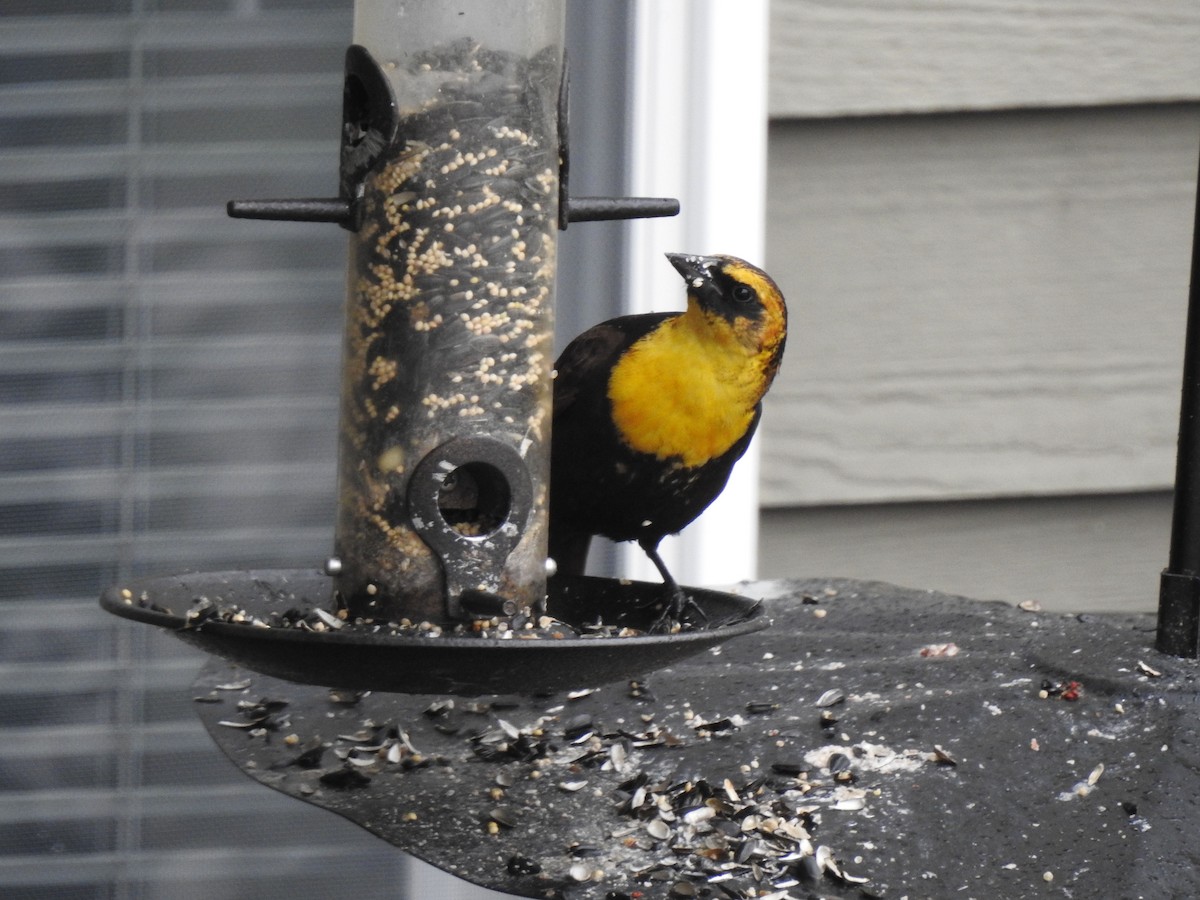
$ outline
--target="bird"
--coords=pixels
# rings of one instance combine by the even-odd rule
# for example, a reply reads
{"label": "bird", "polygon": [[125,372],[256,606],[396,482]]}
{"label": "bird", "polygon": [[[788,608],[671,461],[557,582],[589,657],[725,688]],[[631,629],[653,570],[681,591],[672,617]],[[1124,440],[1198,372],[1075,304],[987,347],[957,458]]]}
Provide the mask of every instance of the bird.
{"label": "bird", "polygon": [[662,630],[666,623],[680,623],[690,602],[668,570],[657,550],[662,539],[683,529],[702,513],[724,489],[735,463],[743,456],[761,419],[763,399],[779,370],[787,337],[787,307],[778,285],[763,270],[735,256],[668,253],[666,257],[686,283],[687,310],[622,316],[593,326],[567,344],[554,365],[548,536],[549,552],[559,574],[582,575],[593,535],[619,542],[636,541],[660,573],[667,599],[652,630]]}

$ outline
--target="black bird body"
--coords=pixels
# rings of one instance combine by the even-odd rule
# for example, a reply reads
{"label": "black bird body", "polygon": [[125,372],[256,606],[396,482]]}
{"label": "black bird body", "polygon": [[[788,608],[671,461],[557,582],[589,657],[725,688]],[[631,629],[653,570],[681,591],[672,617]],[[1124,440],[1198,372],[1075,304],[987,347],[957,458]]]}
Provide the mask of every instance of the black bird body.
{"label": "black bird body", "polygon": [[777,371],[786,336],[786,307],[775,283],[758,269],[732,257],[668,256],[688,283],[688,310],[681,313],[654,313],[622,317],[594,326],[567,345],[556,363],[552,433],[549,552],[561,573],[582,574],[593,534],[619,541],[636,540],[658,567],[677,607],[683,598],[656,551],[663,536],[678,532],[696,518],[723,490],[735,463],[743,456],[761,417],[761,400]]}

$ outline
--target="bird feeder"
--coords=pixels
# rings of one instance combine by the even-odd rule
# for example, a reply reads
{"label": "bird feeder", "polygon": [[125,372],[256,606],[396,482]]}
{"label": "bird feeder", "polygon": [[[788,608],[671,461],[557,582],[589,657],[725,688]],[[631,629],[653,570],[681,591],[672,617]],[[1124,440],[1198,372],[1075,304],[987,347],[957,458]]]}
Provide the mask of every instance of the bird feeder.
{"label": "bird feeder", "polygon": [[312,572],[213,573],[118,586],[102,598],[106,609],[164,627],[190,642],[281,677],[310,683],[406,692],[488,692],[551,689],[633,675],[765,624],[749,600],[696,590],[697,627],[676,635],[646,635],[657,614],[658,586],[589,578],[554,578],[546,555],[557,232],[573,221],[676,214],[677,200],[569,197],[568,89],[562,0],[468,0],[450,5],[430,0],[376,0],[356,7],[353,44],[346,53],[338,196],[330,199],[237,200],[228,205],[234,217],[333,222],[350,231],[339,435],[338,509],[333,553],[320,576]]}

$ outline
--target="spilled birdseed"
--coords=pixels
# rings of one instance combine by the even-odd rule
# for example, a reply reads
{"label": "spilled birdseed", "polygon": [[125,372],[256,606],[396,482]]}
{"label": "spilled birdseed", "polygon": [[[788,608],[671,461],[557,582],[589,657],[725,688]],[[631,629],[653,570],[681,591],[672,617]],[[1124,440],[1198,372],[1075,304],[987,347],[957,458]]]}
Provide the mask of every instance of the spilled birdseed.
{"label": "spilled birdseed", "polygon": [[[332,692],[255,675],[240,693],[214,688],[247,681],[240,670],[212,661],[194,693],[220,700],[194,705],[211,735],[236,764],[261,782],[349,818],[415,856],[477,884],[522,896],[571,900],[690,897],[720,900],[889,897],[999,897],[1016,900],[1056,897],[1200,895],[1200,880],[1178,799],[1200,794],[1200,775],[1183,761],[1200,739],[1194,715],[1196,663],[1161,658],[1149,647],[1154,632],[1043,615],[1030,645],[1029,612],[863,582],[805,582],[769,602],[775,627],[630,683],[567,695],[475,698]],[[1072,703],[1038,698],[1041,681],[1068,689],[1072,680],[1088,686]],[[912,648],[950,640],[964,652],[931,665]],[[798,591],[826,597],[827,619],[814,623]],[[832,708],[815,705],[830,690],[843,696]],[[1164,674],[1156,679],[1137,671],[1138,660]],[[276,730],[264,727],[263,713],[282,717]],[[822,724],[818,714],[834,710],[838,721]]]}
{"label": "spilled birdseed", "polygon": [[[577,702],[600,691],[582,691],[564,695],[561,702],[492,703],[441,698],[433,700],[411,722],[382,722],[371,716],[356,717],[356,730],[289,739],[299,752],[289,752],[271,768],[304,785],[303,796],[332,791],[349,797],[410,773],[482,764],[493,767],[492,785],[459,805],[461,814],[477,821],[480,832],[495,838],[509,831],[527,834],[540,816],[527,786],[540,781],[553,782],[561,793],[587,795],[608,822],[588,840],[535,846],[505,857],[504,871],[515,877],[536,877],[552,897],[557,884],[627,881],[645,891],[668,888],[671,896],[758,898],[801,885],[866,885],[870,876],[820,840],[823,820],[866,811],[885,786],[867,776],[854,790],[845,787],[851,752],[876,764],[862,766],[863,774],[884,772],[882,760],[896,754],[872,744],[821,753],[802,763],[747,764],[725,772],[686,775],[675,770],[671,752],[720,740],[722,733],[741,730],[747,723],[739,714],[708,719],[680,711],[663,710],[671,724],[643,723],[637,728],[570,711]],[[246,730],[250,739],[269,742],[271,733],[302,724],[273,719],[288,707],[287,700],[267,698],[236,701],[237,719],[217,721],[220,727]],[[433,739],[431,725],[439,738],[454,737],[458,749],[431,753],[420,745]],[[342,698],[329,698],[330,704],[345,709]]]}

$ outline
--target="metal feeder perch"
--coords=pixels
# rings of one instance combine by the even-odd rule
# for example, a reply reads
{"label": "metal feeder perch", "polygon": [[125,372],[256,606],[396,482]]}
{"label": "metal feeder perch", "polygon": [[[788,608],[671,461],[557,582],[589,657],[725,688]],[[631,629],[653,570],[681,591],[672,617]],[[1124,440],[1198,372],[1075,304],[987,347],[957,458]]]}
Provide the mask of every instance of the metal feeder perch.
{"label": "metal feeder perch", "polygon": [[665,198],[570,198],[563,2],[475,0],[453,5],[391,1],[357,8],[354,43],[346,53],[339,191],[334,199],[231,201],[230,216],[334,222],[351,231],[341,398],[338,510],[334,553],[321,576],[313,572],[207,573],[117,586],[101,599],[110,612],[165,628],[184,640],[263,672],[303,683],[412,693],[532,691],[584,686],[638,674],[767,624],[751,600],[710,591],[691,591],[704,625],[669,637],[644,634],[657,615],[658,586],[589,578],[550,578],[546,554],[556,233],[570,222],[676,214],[679,202]]}

